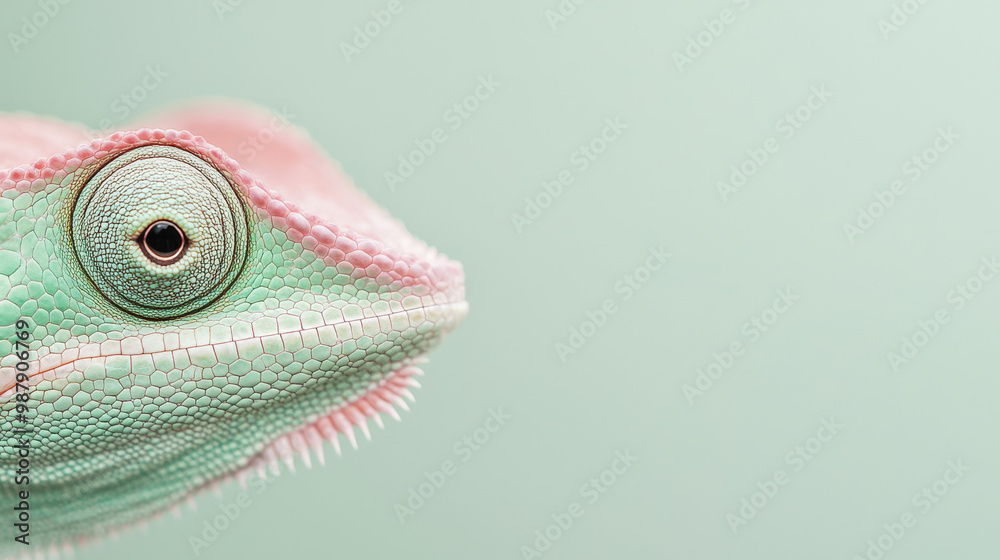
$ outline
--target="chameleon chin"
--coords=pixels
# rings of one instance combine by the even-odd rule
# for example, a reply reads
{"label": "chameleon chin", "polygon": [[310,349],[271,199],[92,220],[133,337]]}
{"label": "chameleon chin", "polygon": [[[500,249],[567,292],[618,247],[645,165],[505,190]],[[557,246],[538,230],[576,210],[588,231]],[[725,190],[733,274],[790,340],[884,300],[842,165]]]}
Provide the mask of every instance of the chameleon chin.
{"label": "chameleon chin", "polygon": [[[325,440],[340,453],[339,435],[356,447],[355,426],[368,438],[368,418],[382,426],[382,413],[398,419],[395,407],[405,408],[423,357],[467,314],[462,267],[422,242],[352,185],[343,172],[302,131],[286,125],[274,133],[275,116],[256,107],[216,101],[181,107],[100,139],[72,124],[32,116],[0,114],[0,364],[0,511],[0,556],[76,545],[155,517],[198,492],[283,462],[292,467],[297,453],[308,466],[312,451],[322,463]],[[248,152],[245,145],[266,130],[268,143]],[[242,152],[251,156],[240,162],[229,155]]]}

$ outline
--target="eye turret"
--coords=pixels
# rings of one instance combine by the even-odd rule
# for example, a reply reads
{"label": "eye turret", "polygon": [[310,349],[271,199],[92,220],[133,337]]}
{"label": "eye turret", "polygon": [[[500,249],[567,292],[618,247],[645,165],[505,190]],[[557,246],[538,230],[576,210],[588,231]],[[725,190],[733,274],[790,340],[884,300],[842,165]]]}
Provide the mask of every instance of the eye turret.
{"label": "eye turret", "polygon": [[145,146],[122,154],[101,168],[83,187],[73,208],[72,233],[74,248],[83,269],[99,291],[109,302],[131,314],[148,319],[172,318],[198,310],[213,302],[231,286],[245,266],[249,244],[247,211],[239,194],[217,169],[187,151],[167,146]]}

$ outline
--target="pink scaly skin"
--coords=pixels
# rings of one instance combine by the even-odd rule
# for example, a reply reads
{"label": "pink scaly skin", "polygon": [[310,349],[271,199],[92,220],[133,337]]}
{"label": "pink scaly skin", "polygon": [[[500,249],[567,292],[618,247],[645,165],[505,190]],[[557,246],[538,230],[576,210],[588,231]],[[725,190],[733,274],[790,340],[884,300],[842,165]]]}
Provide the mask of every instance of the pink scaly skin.
{"label": "pink scaly skin", "polygon": [[[0,523],[0,552],[24,552],[23,541],[43,547],[69,546],[148,519],[225,480],[293,461],[296,453],[309,465],[311,450],[322,461],[324,440],[340,452],[339,433],[356,447],[355,426],[369,439],[368,418],[382,426],[381,413],[399,419],[395,407],[405,408],[425,355],[467,314],[462,267],[410,235],[403,226],[361,193],[304,133],[260,108],[219,100],[159,114],[134,127],[98,140],[81,127],[28,115],[0,115],[0,326],[7,329],[0,341],[0,501],[12,505],[29,491],[30,517],[24,531],[8,520]],[[24,453],[31,467],[19,475]],[[257,147],[251,140],[274,137]]]}

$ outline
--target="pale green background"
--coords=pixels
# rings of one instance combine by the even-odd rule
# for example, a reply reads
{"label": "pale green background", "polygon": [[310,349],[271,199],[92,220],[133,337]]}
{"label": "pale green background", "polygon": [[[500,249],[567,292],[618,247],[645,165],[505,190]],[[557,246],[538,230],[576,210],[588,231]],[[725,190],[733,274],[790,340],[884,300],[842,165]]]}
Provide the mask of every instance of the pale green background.
{"label": "pale green background", "polygon": [[[1000,458],[997,442],[1000,280],[990,284],[964,309],[954,313],[946,294],[1000,248],[998,171],[1000,6],[984,2],[930,0],[886,41],[877,24],[892,15],[892,0],[830,2],[751,1],[745,11],[731,2],[588,1],[553,31],[544,16],[558,1],[412,2],[349,64],[339,46],[385,2],[270,2],[247,0],[220,19],[210,2],[71,2],[18,53],[0,44],[1,108],[49,114],[93,126],[114,115],[112,102],[141,82],[149,64],[170,74],[130,118],[192,96],[227,94],[288,111],[376,199],[416,234],[465,264],[471,315],[433,355],[412,411],[340,459],[327,447],[328,466],[279,477],[200,558],[518,558],[554,514],[581,499],[580,486],[609,466],[617,449],[640,459],[543,554],[545,559],[850,559],[913,505],[910,497],[943,474],[949,460],[960,459],[972,469],[885,556],[888,560],[995,557]],[[229,483],[222,497],[199,495],[198,509],[82,551],[78,558],[192,558],[188,539],[240,491]],[[474,91],[478,76],[491,75],[503,85],[402,187],[391,193],[382,177],[416,139],[443,125],[442,111]],[[598,134],[606,117],[618,117],[630,127],[534,224],[518,235],[509,217],[564,167],[577,146]],[[776,123],[822,83],[835,94],[738,194],[723,203],[715,183],[774,132]],[[853,245],[841,227],[898,177],[906,160],[932,143],[937,128],[950,126],[961,136],[950,151]],[[689,405],[681,388],[741,334],[743,323],[770,305],[776,289],[788,287],[801,298],[701,399]],[[496,406],[512,417],[416,515],[399,524],[392,507],[453,453],[454,442],[478,429]],[[563,364],[554,349],[604,298],[617,298],[614,283],[643,263],[648,248],[662,245],[674,256],[576,353]],[[725,517],[778,469],[791,471],[784,457],[832,416],[845,427],[735,536]],[[939,308],[948,309],[952,320],[908,365],[894,373],[886,355]],[[682,73],[671,57],[727,6],[737,19]],[[4,37],[40,8],[33,2],[4,2],[0,17]]]}

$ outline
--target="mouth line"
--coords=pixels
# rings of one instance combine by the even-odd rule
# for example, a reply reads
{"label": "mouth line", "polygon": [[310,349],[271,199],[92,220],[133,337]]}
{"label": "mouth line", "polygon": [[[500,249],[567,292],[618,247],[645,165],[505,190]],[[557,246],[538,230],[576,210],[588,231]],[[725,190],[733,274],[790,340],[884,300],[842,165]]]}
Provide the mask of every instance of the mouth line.
{"label": "mouth line", "polygon": [[[251,334],[239,338],[235,335],[223,340],[198,344],[196,329],[161,334],[155,340],[161,345],[150,351],[144,351],[143,344],[148,343],[151,335],[144,337],[134,336],[119,340],[110,340],[67,349],[60,353],[51,353],[39,358],[40,367],[29,375],[25,384],[31,387],[45,381],[69,383],[68,376],[89,366],[91,361],[123,356],[148,356],[154,359],[159,355],[180,352],[187,353],[186,359],[193,364],[211,361],[216,355],[216,346],[234,346],[241,341],[257,339],[262,345],[271,340],[284,346],[296,343],[304,347],[314,347],[319,345],[334,346],[346,340],[356,340],[363,336],[373,336],[390,328],[406,328],[431,323],[444,332],[449,332],[465,317],[469,304],[464,300],[433,302],[432,296],[408,296],[399,305],[404,309],[378,314],[370,307],[354,306],[364,317],[347,319],[344,312],[350,305],[341,309],[338,317],[331,321],[317,313],[323,321],[315,326],[304,326],[300,320],[297,328],[283,328],[273,316],[267,327],[251,330]],[[14,396],[17,383],[13,373],[0,374],[0,405],[7,403]],[[193,344],[181,348],[181,339],[192,339]],[[131,378],[132,385],[144,385]],[[410,297],[416,298],[419,303],[414,302]],[[426,303],[423,298],[432,298]],[[307,340],[315,344],[306,345]]]}

